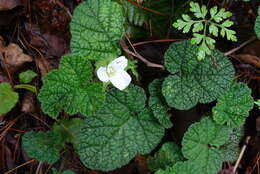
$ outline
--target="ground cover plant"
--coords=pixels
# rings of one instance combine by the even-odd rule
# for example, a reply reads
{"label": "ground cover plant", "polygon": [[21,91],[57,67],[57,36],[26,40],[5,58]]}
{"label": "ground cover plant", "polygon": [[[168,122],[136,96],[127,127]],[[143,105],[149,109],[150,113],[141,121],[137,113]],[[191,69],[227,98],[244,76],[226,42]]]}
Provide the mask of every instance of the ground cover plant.
{"label": "ground cover plant", "polygon": [[[0,171],[4,173],[142,173],[169,174],[188,174],[203,173],[207,174],[226,173],[253,173],[259,162],[259,107],[259,57],[258,53],[259,43],[259,2],[212,1],[120,0],[50,1],[12,1],[12,5],[2,2],[6,11],[19,10],[18,21],[24,33],[10,23],[10,27],[15,27],[12,33],[4,27],[0,28],[3,33],[0,45],[0,127],[1,133],[0,140],[3,146],[0,151],[2,156]],[[233,9],[233,5],[251,10],[246,19],[251,32],[248,36],[243,33],[249,29],[243,28],[237,11]],[[257,46],[247,46],[253,43]],[[19,46],[25,49],[24,53]]]}

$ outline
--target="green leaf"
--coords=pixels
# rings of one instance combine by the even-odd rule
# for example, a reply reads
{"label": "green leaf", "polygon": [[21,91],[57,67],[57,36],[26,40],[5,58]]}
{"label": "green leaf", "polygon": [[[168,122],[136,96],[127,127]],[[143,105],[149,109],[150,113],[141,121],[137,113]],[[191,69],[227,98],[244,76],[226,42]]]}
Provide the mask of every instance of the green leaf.
{"label": "green leaf", "polygon": [[18,94],[12,90],[11,85],[9,83],[3,82],[4,83],[0,83],[0,115],[4,114],[10,111],[16,104],[18,100]]}
{"label": "green leaf", "polygon": [[188,33],[190,30],[192,26],[195,22],[195,21],[190,20],[192,21],[187,21],[187,22],[180,19],[178,19],[177,22],[174,23],[173,26],[174,27],[178,29],[179,30],[183,30],[183,33]]}
{"label": "green leaf", "polygon": [[23,148],[31,158],[35,158],[39,161],[45,161],[50,164],[55,163],[59,158],[59,152],[63,146],[61,137],[59,135],[52,131],[44,132],[36,132],[32,131],[30,132],[26,132],[22,137],[22,146]]}
{"label": "green leaf", "polygon": [[216,6],[212,7],[210,10],[210,14],[213,19],[214,17],[217,13],[218,11],[218,7]]}
{"label": "green leaf", "polygon": [[80,114],[90,115],[94,113],[103,103],[104,99],[104,92],[102,88],[102,83],[98,83],[92,82],[92,67],[89,61],[84,57],[77,55],[67,55],[62,58],[59,69],[54,70],[49,73],[44,77],[43,82],[43,86],[38,97],[41,103],[42,108],[44,112],[55,119],[62,110],[70,114],[82,113]]}
{"label": "green leaf", "polygon": [[183,146],[182,150],[184,157],[198,164],[203,172],[200,173],[207,174],[213,174],[217,173],[219,169],[221,169],[223,158],[224,157],[222,153],[218,148],[225,143],[228,139],[230,134],[230,128],[225,126],[219,125],[213,121],[210,117],[204,117],[200,122],[192,124],[188,129],[183,138],[182,144]]}
{"label": "green leaf", "polygon": [[37,72],[36,74],[35,72],[31,70],[28,70],[19,74],[19,81],[22,83],[30,83],[33,79],[34,78],[37,76]]}
{"label": "green leaf", "polygon": [[258,38],[260,38],[260,6],[258,9],[258,15],[255,22],[255,26],[254,28],[256,35],[257,33]]}
{"label": "green leaf", "polygon": [[213,36],[217,37],[218,35],[219,30],[218,29],[215,24],[211,24],[209,27],[209,33],[212,34],[213,34]]}
{"label": "green leaf", "polygon": [[[211,19],[212,19],[216,22],[218,23],[222,21],[227,18],[232,16],[232,13],[228,11],[227,11],[223,8],[221,8],[218,12],[217,14],[213,15],[211,15]],[[214,7],[212,8],[214,8],[212,12],[212,14],[214,14],[216,9],[218,8]]]}
{"label": "green leaf", "polygon": [[204,28],[204,26],[202,22],[197,22],[199,23],[195,23],[193,27],[192,32],[198,32],[203,30]]}
{"label": "green leaf", "polygon": [[161,91],[162,87],[163,80],[155,79],[149,86],[149,94],[150,92],[149,105],[150,107],[153,112],[154,116],[158,121],[161,124],[166,128],[169,128],[173,126],[172,121],[171,123],[170,117],[171,115],[167,113],[168,109],[168,106],[163,96]]}
{"label": "green leaf", "polygon": [[193,44],[200,44],[202,40],[203,40],[205,36],[201,34],[195,33],[193,35],[193,39],[192,37],[191,42]]}
{"label": "green leaf", "polygon": [[233,30],[228,29],[223,27],[222,29],[221,27],[221,32],[220,33],[222,37],[225,37],[226,36],[228,40],[235,41],[237,41],[237,37],[235,36],[236,32]]}
{"label": "green leaf", "polygon": [[259,109],[260,107],[260,99],[258,99],[258,100],[254,102],[258,107]]}
{"label": "green leaf", "polygon": [[189,109],[193,107],[198,103],[208,103],[214,101],[218,97],[224,93],[226,89],[230,86],[232,81],[234,78],[234,70],[233,66],[229,60],[223,54],[216,50],[213,51],[211,56],[200,62],[197,58],[197,54],[198,46],[190,44],[189,40],[180,42],[173,43],[165,53],[165,65],[168,71],[172,74],[165,79],[163,83],[162,92],[169,106],[174,107],[180,110],[185,110]]}
{"label": "green leaf", "polygon": [[72,35],[71,44],[71,50],[73,54],[79,54],[83,56],[87,59],[96,60],[110,58],[114,58],[121,54],[119,47],[119,41],[122,37],[124,33],[124,21],[123,10],[121,6],[115,2],[113,2],[110,0],[87,0],[89,1],[82,2],[74,11],[73,17],[71,22],[70,29]]}
{"label": "green leaf", "polygon": [[87,117],[84,121],[83,126],[78,136],[80,141],[76,145],[81,160],[88,168],[106,171],[113,170],[126,164],[137,154],[147,154],[159,143],[164,134],[164,128],[158,124],[149,110],[145,108],[145,102],[146,98],[144,92],[141,88],[131,85],[125,91],[120,91],[113,88],[107,94],[104,105],[91,117]]}
{"label": "green leaf", "polygon": [[149,157],[147,163],[150,170],[155,171],[159,170],[160,169],[166,169],[166,168],[171,166],[177,162],[183,160],[183,158],[180,147],[176,144],[171,142],[167,142],[163,144],[159,151],[155,153],[156,154],[152,157]]}
{"label": "green leaf", "polygon": [[190,5],[190,11],[194,13],[194,15],[198,18],[205,18],[205,17],[207,13],[207,7],[204,5],[203,4],[201,8],[200,5],[196,2],[192,2],[191,0]]}
{"label": "green leaf", "polygon": [[243,83],[234,83],[223,95],[218,98],[218,102],[216,106],[213,109],[213,117],[215,121],[219,124],[226,124],[229,126],[234,127],[238,127],[242,125],[245,121],[246,117],[249,115],[249,111],[253,108],[254,102],[254,101],[251,95],[251,89],[247,87],[247,85]]}
{"label": "green leaf", "polygon": [[220,149],[224,155],[224,160],[222,161],[230,162],[234,162],[238,159],[240,152],[239,144],[243,136],[243,130],[240,128],[236,128],[232,129],[230,136],[228,140],[225,144],[220,147]]}
{"label": "green leaf", "polygon": [[183,162],[178,162],[174,165],[172,167],[168,167],[165,171],[161,170],[158,171],[154,174],[200,174],[205,173],[201,172],[201,171],[197,164],[191,161],[185,161]]}

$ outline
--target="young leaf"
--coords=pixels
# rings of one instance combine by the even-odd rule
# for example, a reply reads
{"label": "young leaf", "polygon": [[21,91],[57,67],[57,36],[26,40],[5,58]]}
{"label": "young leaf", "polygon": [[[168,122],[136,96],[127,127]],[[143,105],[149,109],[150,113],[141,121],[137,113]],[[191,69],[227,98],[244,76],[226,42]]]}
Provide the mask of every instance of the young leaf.
{"label": "young leaf", "polygon": [[225,143],[228,139],[230,134],[230,128],[225,126],[219,125],[213,121],[210,117],[204,117],[200,122],[192,124],[188,129],[183,138],[182,144],[183,146],[182,150],[184,157],[194,162],[200,166],[203,174],[212,174],[217,173],[219,169],[221,169],[223,158],[224,157],[222,153],[218,148]]}
{"label": "young leaf", "polygon": [[95,60],[102,59],[117,57],[119,56],[121,52],[119,48],[119,41],[122,37],[124,33],[124,21],[123,10],[121,6],[115,2],[108,0],[87,0],[89,1],[82,2],[74,11],[73,17],[71,22],[70,29],[72,35],[71,44],[71,50],[73,54],[79,54],[83,56],[87,59]]}
{"label": "young leaf", "polygon": [[[216,22],[218,23],[222,21],[227,18],[232,16],[232,13],[227,11],[223,8],[222,7],[216,15],[211,15],[211,19],[212,19]],[[214,8],[212,14],[216,13],[215,12],[216,7],[212,7]]]}
{"label": "young leaf", "polygon": [[103,103],[104,99],[104,92],[102,89],[102,84],[98,83],[92,82],[92,67],[89,61],[84,57],[77,55],[67,55],[62,58],[59,69],[54,70],[49,73],[44,77],[43,82],[43,86],[38,97],[41,103],[42,108],[44,112],[55,119],[62,110],[70,114],[82,113],[80,114],[90,115],[94,113]]}
{"label": "young leaf", "polygon": [[19,81],[22,83],[30,83],[33,79],[34,78],[38,75],[34,72],[35,71],[29,70],[26,71],[19,74]]}
{"label": "young leaf", "polygon": [[258,17],[256,18],[255,25],[254,29],[256,34],[257,34],[258,38],[260,38],[260,6],[258,9]]}
{"label": "young leaf", "polygon": [[178,19],[177,22],[176,22],[172,25],[179,30],[183,29],[181,30],[183,30],[183,33],[188,33],[190,30],[192,26],[195,22],[195,21],[190,20],[192,21],[184,21],[180,19]]}
{"label": "young leaf", "polygon": [[216,37],[218,36],[219,29],[217,28],[215,24],[210,24],[209,29],[209,33]]}
{"label": "young leaf", "polygon": [[195,23],[193,27],[192,32],[198,32],[203,30],[204,28],[204,26],[202,22],[198,22],[196,23]]}
{"label": "young leaf", "polygon": [[258,100],[254,102],[258,107],[259,109],[260,107],[260,99],[258,99]]}
{"label": "young leaf", "polygon": [[53,131],[43,132],[38,132],[30,131],[32,132],[27,132],[23,135],[22,140],[22,146],[31,158],[35,158],[39,161],[45,161],[50,164],[54,163],[55,162],[59,159],[59,152],[63,146],[63,142],[60,136],[54,132]]}
{"label": "young leaf", "polygon": [[204,6],[203,4],[201,8],[200,5],[196,2],[192,2],[191,0],[190,5],[190,11],[194,13],[194,15],[198,18],[205,18],[205,17],[207,13],[207,9],[205,5]]}
{"label": "young leaf", "polygon": [[171,166],[177,162],[183,160],[183,158],[180,147],[176,144],[171,142],[165,142],[160,149],[153,157],[149,157],[147,163],[150,170],[155,171],[159,170],[160,169],[166,169],[166,168]]}
{"label": "young leaf", "polygon": [[226,34],[227,39],[233,41],[237,41],[237,37],[235,36],[236,32],[233,30],[228,29],[224,27],[222,29],[221,27],[221,32],[220,33],[222,37],[225,37]]}
{"label": "young leaf", "polygon": [[223,161],[229,162],[233,162],[237,160],[239,156],[240,152],[239,143],[241,140],[243,136],[243,130],[240,128],[236,128],[232,129],[230,136],[228,140],[225,144],[220,147],[220,149],[224,155],[224,159]]}
{"label": "young leaf", "polygon": [[216,50],[212,52],[211,59],[210,57],[206,59],[202,62],[197,59],[197,54],[198,46],[190,44],[189,40],[180,42],[173,43],[165,53],[165,65],[167,69],[171,73],[176,75],[171,75],[166,78],[163,83],[162,92],[169,106],[174,107],[177,109],[184,110],[190,109],[198,103],[208,103],[214,100],[225,92],[226,89],[230,86],[232,81],[234,78],[234,69],[231,63],[223,54]]}
{"label": "young leaf", "polygon": [[137,154],[147,154],[159,143],[164,134],[164,128],[161,126],[154,120],[153,115],[149,110],[145,108],[145,102],[146,98],[144,92],[141,88],[131,85],[125,91],[120,91],[113,88],[107,94],[104,105],[91,117],[87,117],[84,121],[82,128],[78,134],[79,141],[76,146],[82,162],[89,168],[99,170],[107,171],[116,169],[126,164]]}
{"label": "young leaf", "polygon": [[0,83],[0,117],[3,113],[4,114],[10,111],[16,104],[18,100],[18,94],[12,90],[11,85],[9,83],[3,82],[4,83]]}
{"label": "young leaf", "polygon": [[168,107],[164,97],[163,96],[161,91],[162,87],[163,80],[155,79],[149,86],[149,94],[150,92],[149,105],[150,107],[153,112],[155,118],[157,118],[159,123],[163,125],[165,128],[169,128],[173,126],[173,125],[170,119],[170,114],[167,113]]}
{"label": "young leaf", "polygon": [[251,91],[250,88],[248,88],[246,84],[242,83],[235,83],[221,96],[218,98],[218,102],[216,106],[213,109],[213,117],[215,121],[219,124],[226,124],[229,126],[234,127],[238,127],[242,125],[249,114],[249,111],[253,108],[254,102],[254,101],[251,95]]}
{"label": "young leaf", "polygon": [[166,170],[165,171],[161,170],[158,171],[154,174],[202,174],[202,173],[204,174],[196,163],[193,162],[188,160],[188,161],[181,162],[177,162],[176,164],[171,167],[166,168]]}

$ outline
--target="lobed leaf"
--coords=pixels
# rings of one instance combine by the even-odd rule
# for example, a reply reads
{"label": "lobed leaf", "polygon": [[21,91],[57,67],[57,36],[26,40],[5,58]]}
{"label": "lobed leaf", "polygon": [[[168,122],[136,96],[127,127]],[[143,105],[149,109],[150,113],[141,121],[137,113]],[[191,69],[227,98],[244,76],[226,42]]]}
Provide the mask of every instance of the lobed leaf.
{"label": "lobed leaf", "polygon": [[16,104],[18,100],[18,94],[12,90],[11,85],[9,83],[3,82],[1,83],[0,84],[0,117],[3,113],[4,114],[10,111]]}
{"label": "lobed leaf", "polygon": [[107,171],[116,169],[126,164],[137,154],[147,154],[159,143],[164,134],[164,128],[157,123],[150,110],[145,108],[145,100],[146,98],[144,92],[141,88],[131,85],[126,90],[122,91],[111,89],[107,94],[105,102],[101,108],[91,117],[87,117],[84,121],[82,128],[78,134],[79,141],[76,145],[82,162],[88,167],[92,169]]}
{"label": "lobed leaf", "polygon": [[225,126],[219,125],[213,121],[210,117],[204,117],[200,122],[192,124],[188,129],[183,138],[182,144],[183,146],[182,150],[184,157],[190,160],[199,165],[201,169],[203,174],[213,174],[217,173],[220,168],[221,170],[222,162],[224,157],[222,153],[218,148],[225,143],[228,139],[230,134],[230,128]]}
{"label": "lobed leaf", "polygon": [[41,102],[42,110],[47,114],[55,119],[62,110],[70,114],[75,114],[79,113],[87,115],[90,115],[97,111],[98,107],[103,104],[104,98],[104,93],[101,83],[92,82],[92,67],[90,62],[83,57],[78,55],[67,55],[62,58],[59,69],[54,70],[47,74],[43,79],[43,86],[40,91],[38,98]]}
{"label": "lobed leaf", "polygon": [[208,103],[214,101],[218,97],[224,93],[227,88],[229,88],[234,77],[234,69],[231,63],[223,54],[216,50],[213,51],[210,57],[200,62],[197,58],[197,54],[198,46],[190,44],[189,40],[180,42],[173,43],[165,53],[165,65],[167,69],[172,75],[169,76],[164,80],[162,88],[162,93],[166,100],[169,106],[174,107],[181,110],[185,110],[189,109],[193,107],[198,103]]}
{"label": "lobed leaf", "polygon": [[110,0],[89,0],[84,2],[83,2],[75,9],[70,26],[70,30],[72,35],[71,44],[71,50],[73,54],[78,54],[83,56],[87,59],[95,60],[111,58],[118,57],[121,53],[119,46],[119,41],[122,37],[124,33],[124,21],[123,10],[121,6],[117,3]]}
{"label": "lobed leaf", "polygon": [[190,4],[190,11],[194,13],[194,15],[198,18],[205,18],[205,17],[207,13],[207,7],[204,5],[203,4],[200,8],[200,5],[196,2],[191,1]]}
{"label": "lobed leaf", "polygon": [[224,19],[228,19],[227,18],[232,16],[232,13],[228,11],[227,11],[223,8],[222,8],[214,15],[212,15],[213,14],[216,12],[217,8],[218,7],[213,7],[213,9],[211,13],[211,19],[212,19],[216,22],[218,23],[224,20]]}
{"label": "lobed leaf", "polygon": [[223,95],[218,98],[218,102],[216,106],[213,109],[213,117],[216,122],[221,125],[226,124],[229,126],[234,127],[238,127],[242,125],[245,121],[246,117],[249,115],[249,111],[253,108],[254,102],[254,101],[251,95],[251,91],[250,88],[248,88],[246,84],[242,83],[234,83]]}

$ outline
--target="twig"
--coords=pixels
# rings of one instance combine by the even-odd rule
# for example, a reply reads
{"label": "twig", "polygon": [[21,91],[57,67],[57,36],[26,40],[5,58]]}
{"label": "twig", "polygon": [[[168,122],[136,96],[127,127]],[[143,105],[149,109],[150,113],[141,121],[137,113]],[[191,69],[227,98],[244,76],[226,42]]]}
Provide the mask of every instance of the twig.
{"label": "twig", "polygon": [[134,43],[133,46],[138,46],[151,43],[155,43],[168,42],[174,42],[184,40],[189,40],[189,38],[187,39],[164,39],[156,40],[146,41]]}
{"label": "twig", "polygon": [[256,39],[255,35],[254,37],[253,37],[248,40],[244,42],[240,45],[238,47],[234,48],[229,51],[228,51],[225,53],[223,54],[226,56],[230,55],[235,52],[242,48]]}
{"label": "twig", "polygon": [[243,155],[245,151],[249,141],[251,137],[249,136],[247,136],[245,140],[245,143],[242,148],[239,155],[238,160],[237,160],[232,172],[233,173],[235,174],[236,171],[240,162],[242,159]]}
{"label": "twig", "polygon": [[30,163],[34,162],[36,160],[34,159],[31,160],[26,162],[8,171],[3,174],[7,174],[11,173],[21,167]]}
{"label": "twig", "polygon": [[153,63],[147,60],[142,56],[138,53],[137,52],[135,53],[129,50],[126,44],[122,39],[120,43],[122,48],[126,53],[127,53],[139,59],[144,62],[147,66],[152,67],[160,68],[164,70],[165,69],[164,66],[159,64]]}
{"label": "twig", "polygon": [[40,161],[37,168],[36,173],[36,174],[40,174],[41,168],[42,170],[43,161]]}
{"label": "twig", "polygon": [[140,4],[139,4],[136,2],[132,0],[129,0],[127,1],[134,5],[139,6],[137,7],[143,8],[143,9],[148,11],[159,15],[166,16],[166,15],[162,13],[155,10],[151,9],[145,7]]}

